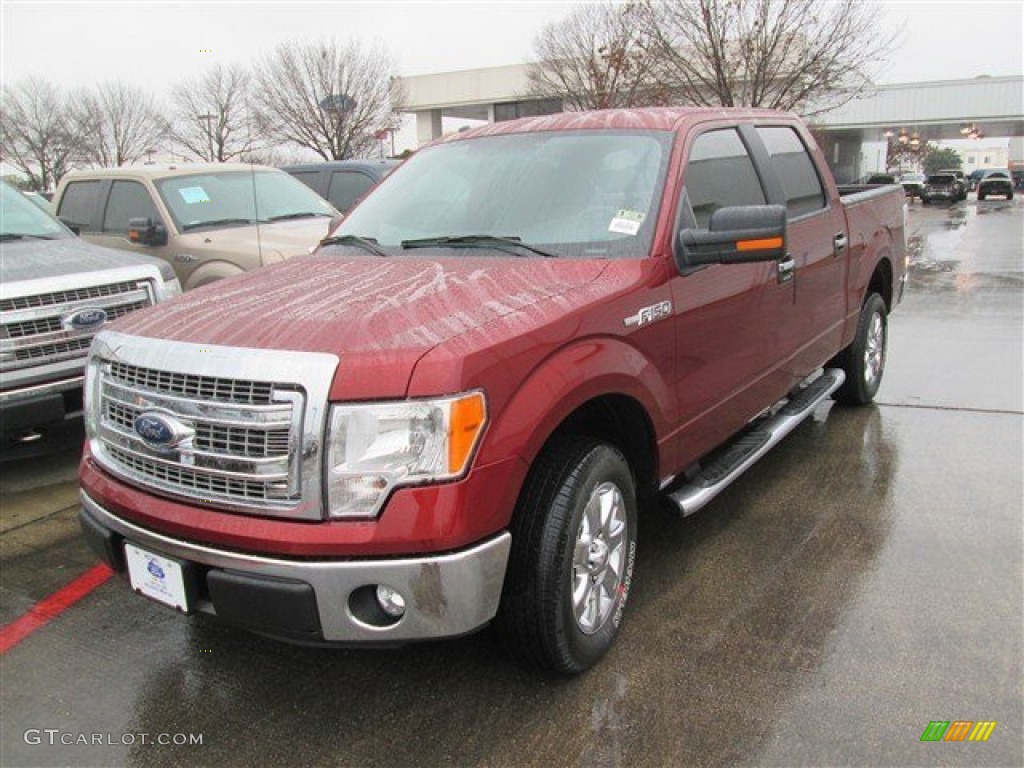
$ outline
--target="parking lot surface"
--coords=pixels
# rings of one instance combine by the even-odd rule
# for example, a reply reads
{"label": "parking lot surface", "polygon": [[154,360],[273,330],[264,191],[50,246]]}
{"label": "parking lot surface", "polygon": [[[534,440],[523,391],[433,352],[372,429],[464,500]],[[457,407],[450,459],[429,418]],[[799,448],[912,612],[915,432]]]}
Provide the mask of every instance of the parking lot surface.
{"label": "parking lot surface", "polygon": [[[489,632],[458,640],[387,650],[325,650],[289,646],[233,630],[201,617],[186,618],[137,597],[116,577],[69,600],[62,590],[96,565],[76,526],[75,451],[1,467],[0,620],[8,626],[36,607],[40,625],[1,656],[3,766],[342,765],[634,766],[703,765],[1022,765],[1024,679],[1022,524],[1024,436],[1024,207],[1020,201],[977,201],[947,207],[911,205],[911,279],[907,297],[891,318],[888,366],[876,405],[862,410],[824,406],[712,504],[684,521],[656,503],[642,510],[635,581],[622,633],[611,653],[591,672],[572,680],[545,677],[500,653]],[[932,721],[995,722],[987,741],[921,741]]]}

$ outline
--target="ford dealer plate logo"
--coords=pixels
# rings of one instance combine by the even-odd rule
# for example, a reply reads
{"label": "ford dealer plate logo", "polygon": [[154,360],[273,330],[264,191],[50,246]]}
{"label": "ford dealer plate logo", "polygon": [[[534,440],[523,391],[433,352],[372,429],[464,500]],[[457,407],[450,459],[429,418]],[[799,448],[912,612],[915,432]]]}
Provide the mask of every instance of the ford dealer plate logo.
{"label": "ford dealer plate logo", "polygon": [[147,412],[139,415],[134,420],[133,427],[136,434],[149,446],[157,450],[172,450],[196,435],[194,429],[166,414],[154,412]]}
{"label": "ford dealer plate logo", "polygon": [[64,328],[67,330],[86,331],[96,330],[105,324],[108,318],[107,312],[101,308],[84,308],[68,314],[62,318]]}

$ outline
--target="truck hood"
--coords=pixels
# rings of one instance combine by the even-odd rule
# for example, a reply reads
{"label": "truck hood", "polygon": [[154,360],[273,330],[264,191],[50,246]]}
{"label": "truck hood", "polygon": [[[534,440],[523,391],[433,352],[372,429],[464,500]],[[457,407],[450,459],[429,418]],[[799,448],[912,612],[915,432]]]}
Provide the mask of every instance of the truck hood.
{"label": "truck hood", "polygon": [[319,216],[305,219],[275,222],[254,226],[232,227],[188,233],[184,233],[178,237],[179,250],[201,252],[209,250],[218,253],[230,252],[245,255],[257,253],[264,253],[263,263],[274,263],[293,256],[306,254],[326,236],[331,219]]}
{"label": "truck hood", "polygon": [[300,257],[275,266],[205,286],[160,307],[135,313],[119,322],[118,330],[136,335],[203,344],[334,353],[342,360],[334,391],[348,397],[396,397],[404,395],[412,367],[423,354],[444,341],[590,283],[606,268],[606,261],[553,259],[376,257],[344,259],[319,255]]}
{"label": "truck hood", "polygon": [[28,238],[3,242],[0,246],[0,281],[3,285],[5,295],[14,289],[11,284],[31,280],[44,280],[83,273],[98,272],[114,269],[144,266],[155,268],[167,280],[175,278],[173,270],[167,262],[157,258],[93,245],[76,237],[66,237],[52,240]]}

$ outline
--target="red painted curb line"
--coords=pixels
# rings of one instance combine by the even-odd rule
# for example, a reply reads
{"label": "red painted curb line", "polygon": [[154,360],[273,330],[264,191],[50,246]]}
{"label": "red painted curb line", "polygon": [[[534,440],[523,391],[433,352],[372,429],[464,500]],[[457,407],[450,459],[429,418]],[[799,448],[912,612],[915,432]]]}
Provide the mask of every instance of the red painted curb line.
{"label": "red painted curb line", "polygon": [[105,564],[99,564],[79,576],[71,582],[35,604],[25,614],[0,628],[0,655],[5,654],[28,636],[48,623],[105,582],[113,575],[113,571]]}

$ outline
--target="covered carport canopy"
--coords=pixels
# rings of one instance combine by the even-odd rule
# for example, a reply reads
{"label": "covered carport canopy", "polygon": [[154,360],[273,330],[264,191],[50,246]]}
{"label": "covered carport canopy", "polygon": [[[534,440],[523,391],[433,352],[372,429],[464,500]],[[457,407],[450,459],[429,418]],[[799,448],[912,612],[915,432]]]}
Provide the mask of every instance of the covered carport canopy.
{"label": "covered carport canopy", "polygon": [[966,138],[965,128],[975,128],[987,137],[1003,137],[1024,136],[1024,76],[995,77],[982,76],[973,79],[911,83],[880,86],[836,109],[812,119],[814,126],[825,131],[857,131],[862,141],[886,141],[887,134],[916,133],[922,141],[947,141]]}
{"label": "covered carport canopy", "polygon": [[[988,137],[1024,136],[1024,76],[980,77],[970,79],[910,83],[878,86],[836,109],[809,120],[820,131],[842,135],[844,140],[885,141],[887,132],[917,134],[921,141],[939,141],[965,138],[964,127],[975,127]],[[424,143],[441,136],[441,117],[499,120],[545,111],[557,111],[551,100],[537,101],[530,98],[526,63],[506,66],[406,77],[400,80],[404,111],[416,114],[419,143]]]}

